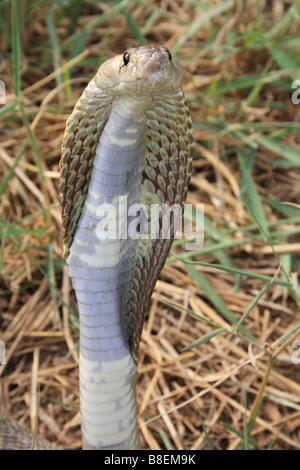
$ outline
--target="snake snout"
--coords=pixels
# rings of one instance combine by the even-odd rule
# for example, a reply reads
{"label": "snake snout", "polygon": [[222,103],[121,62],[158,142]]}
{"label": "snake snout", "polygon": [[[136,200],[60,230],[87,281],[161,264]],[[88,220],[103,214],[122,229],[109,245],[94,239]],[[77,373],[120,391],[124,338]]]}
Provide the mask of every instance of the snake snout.
{"label": "snake snout", "polygon": [[168,68],[169,64],[169,60],[163,52],[159,51],[155,51],[149,58],[144,67],[147,74],[151,74],[158,73],[162,70],[167,66]]}
{"label": "snake snout", "polygon": [[172,61],[172,56],[169,51],[165,47],[155,46],[148,46],[146,50],[142,50],[142,48],[139,48],[141,52],[140,59],[142,67],[142,72],[148,75],[152,74],[156,74],[160,72],[164,72],[172,70],[175,64]]}

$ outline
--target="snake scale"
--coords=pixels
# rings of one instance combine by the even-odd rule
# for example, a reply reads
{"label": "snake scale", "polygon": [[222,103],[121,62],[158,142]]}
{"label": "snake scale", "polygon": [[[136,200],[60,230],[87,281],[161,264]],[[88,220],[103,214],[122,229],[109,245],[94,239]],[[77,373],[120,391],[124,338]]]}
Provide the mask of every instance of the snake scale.
{"label": "snake scale", "polygon": [[[163,209],[158,217],[159,236],[154,237],[150,230],[151,221],[149,217],[151,206],[178,205],[183,208],[192,169],[192,122],[181,86],[183,69],[164,46],[142,46],[133,48],[103,63],[82,94],[67,122],[62,147],[60,166],[60,186],[64,240],[63,254],[77,299],[80,318],[80,405],[83,449],[139,449],[135,391],[139,346],[145,314],[155,285],[170,249],[174,236],[174,216],[171,212],[168,236],[162,231],[164,214]],[[4,444],[0,432],[0,447]]]}

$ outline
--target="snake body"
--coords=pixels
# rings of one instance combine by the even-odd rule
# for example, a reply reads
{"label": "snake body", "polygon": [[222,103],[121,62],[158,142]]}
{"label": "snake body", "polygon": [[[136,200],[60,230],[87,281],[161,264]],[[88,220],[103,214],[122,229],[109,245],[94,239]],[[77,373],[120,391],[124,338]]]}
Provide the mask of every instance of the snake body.
{"label": "snake body", "polygon": [[[192,167],[192,123],[181,86],[182,68],[166,48],[157,46],[143,46],[131,49],[103,63],[84,91],[67,122],[60,164],[61,177],[60,184],[64,241],[63,256],[66,260],[78,304],[80,319],[80,403],[83,449],[138,449],[135,386],[137,375],[138,352],[145,314],[157,279],[164,264],[174,237],[174,218],[172,214],[169,235],[165,237],[160,229],[158,239],[149,234],[149,213],[152,205],[184,205]],[[157,221],[161,229],[164,215]],[[132,237],[129,232],[134,225],[136,229]],[[106,223],[105,237],[103,230]]]}

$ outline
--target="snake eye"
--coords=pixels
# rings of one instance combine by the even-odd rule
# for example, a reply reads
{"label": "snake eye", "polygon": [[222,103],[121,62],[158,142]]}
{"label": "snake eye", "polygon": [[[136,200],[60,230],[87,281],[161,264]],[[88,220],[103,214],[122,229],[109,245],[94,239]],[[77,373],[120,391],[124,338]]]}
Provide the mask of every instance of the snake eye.
{"label": "snake eye", "polygon": [[123,66],[125,66],[129,63],[130,59],[130,56],[126,51],[123,56]]}
{"label": "snake eye", "polygon": [[171,62],[172,59],[172,54],[168,51],[170,50],[166,50],[168,57]]}

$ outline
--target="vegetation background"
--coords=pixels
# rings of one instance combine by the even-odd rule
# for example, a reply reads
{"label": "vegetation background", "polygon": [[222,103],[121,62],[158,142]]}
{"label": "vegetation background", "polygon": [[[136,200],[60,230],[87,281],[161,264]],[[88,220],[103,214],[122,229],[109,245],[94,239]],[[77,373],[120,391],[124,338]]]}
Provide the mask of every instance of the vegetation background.
{"label": "vegetation background", "polygon": [[193,173],[187,202],[193,205],[205,204],[205,243],[201,250],[185,251],[184,240],[176,240],[154,293],[141,344],[140,376],[137,392],[142,449],[295,449],[300,447],[300,355],[297,349],[300,338],[300,300],[298,282],[300,254],[300,80],[300,49],[300,2],[296,0],[185,0],[98,1],[94,0],[3,0],[0,4],[0,79],[6,84],[6,103],[0,106],[0,270],[0,338],[6,344],[6,363],[0,366],[0,410],[65,450],[80,448],[80,427],[78,387],[78,320],[75,300],[61,256],[62,236],[58,191],[58,166],[65,123],[82,91],[103,61],[133,46],[150,43],[165,45],[182,64],[184,71],[184,88],[194,123],[195,152]]}

